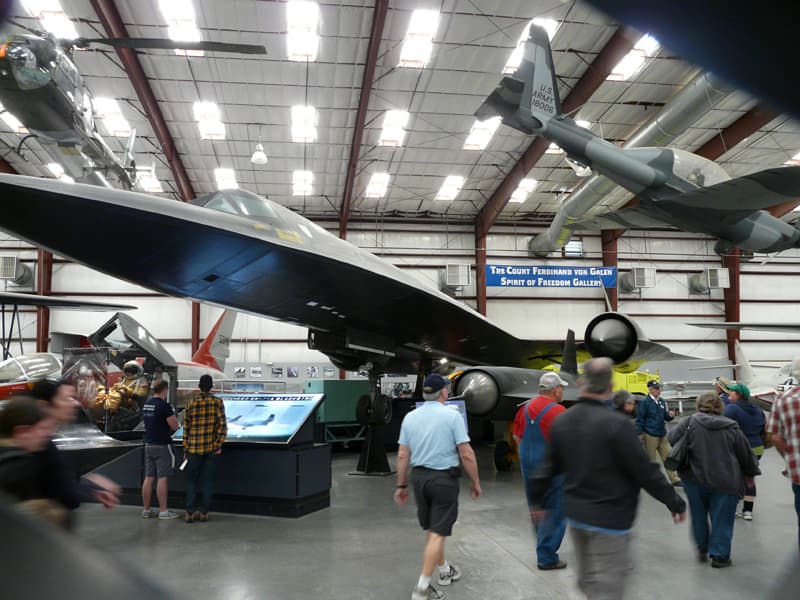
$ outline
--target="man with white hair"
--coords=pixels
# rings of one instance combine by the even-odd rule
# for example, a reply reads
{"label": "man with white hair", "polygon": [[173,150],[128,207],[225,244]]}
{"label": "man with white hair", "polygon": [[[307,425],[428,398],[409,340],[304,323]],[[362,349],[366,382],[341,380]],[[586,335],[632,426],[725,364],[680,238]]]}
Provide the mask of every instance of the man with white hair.
{"label": "man with white hair", "polygon": [[[788,474],[791,480],[798,525],[798,542],[800,546],[800,386],[796,386],[789,389],[777,398],[772,408],[767,426],[767,431],[772,434],[773,444],[786,461]],[[800,356],[793,360],[792,375],[800,381]]]}
{"label": "man with white hair", "polygon": [[[565,411],[562,403],[565,387],[569,386],[556,372],[546,372],[539,379],[539,395],[526,403],[518,410],[514,421],[513,436],[519,447],[520,464],[529,510],[534,506],[532,501],[534,474],[541,464],[550,438],[550,428],[554,420]],[[546,516],[541,522],[533,521],[534,530],[537,540],[537,565],[540,570],[564,569],[567,564],[559,559],[558,551],[566,530],[566,524],[563,512],[563,476],[555,479],[543,501]]]}

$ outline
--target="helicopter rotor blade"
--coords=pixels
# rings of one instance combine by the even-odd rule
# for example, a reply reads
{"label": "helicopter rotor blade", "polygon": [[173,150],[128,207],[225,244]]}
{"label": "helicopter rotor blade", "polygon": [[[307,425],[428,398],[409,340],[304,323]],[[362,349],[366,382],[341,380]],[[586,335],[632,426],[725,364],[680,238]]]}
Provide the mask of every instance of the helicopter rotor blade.
{"label": "helicopter rotor blade", "polygon": [[103,44],[118,48],[180,50],[192,50],[212,52],[221,52],[258,55],[267,55],[266,47],[259,45],[206,41],[192,42],[158,38],[78,38],[72,42],[76,47],[85,48],[92,44]]}

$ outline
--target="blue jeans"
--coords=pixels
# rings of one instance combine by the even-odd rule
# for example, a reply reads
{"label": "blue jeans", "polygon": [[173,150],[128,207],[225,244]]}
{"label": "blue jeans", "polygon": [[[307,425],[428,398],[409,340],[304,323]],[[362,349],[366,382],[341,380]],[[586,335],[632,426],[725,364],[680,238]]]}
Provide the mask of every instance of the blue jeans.
{"label": "blue jeans", "polygon": [[792,489],[794,494],[795,506],[798,522],[798,544],[800,548],[800,485],[792,483]]}
{"label": "blue jeans", "polygon": [[734,495],[725,494],[684,478],[683,485],[690,508],[692,532],[698,551],[723,560],[729,559],[738,497]]}
{"label": "blue jeans", "polygon": [[[533,528],[537,541],[537,565],[545,566],[557,563],[559,559],[558,551],[566,531],[566,519],[564,513],[564,505],[563,490],[564,478],[563,475],[554,478],[550,488],[543,499],[543,508],[546,514],[544,519],[537,524],[533,523]],[[530,480],[526,480],[526,491],[530,497]]]}
{"label": "blue jeans", "polygon": [[217,455],[213,453],[199,455],[195,454],[187,454],[188,459],[186,483],[186,509],[187,513],[191,513],[195,511],[196,506],[195,502],[198,485],[200,489],[200,495],[199,512],[208,514],[213,492],[214,475],[217,461]]}

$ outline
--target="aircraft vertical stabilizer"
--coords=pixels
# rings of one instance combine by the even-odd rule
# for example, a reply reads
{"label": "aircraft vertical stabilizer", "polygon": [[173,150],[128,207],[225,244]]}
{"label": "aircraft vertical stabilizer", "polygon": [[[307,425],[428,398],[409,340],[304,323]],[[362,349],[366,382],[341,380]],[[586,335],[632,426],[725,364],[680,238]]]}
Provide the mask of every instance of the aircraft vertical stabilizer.
{"label": "aircraft vertical stabilizer", "polygon": [[225,310],[222,314],[219,319],[192,358],[192,362],[198,363],[212,367],[222,371],[224,370],[226,360],[230,355],[230,342],[237,315],[237,311]]}
{"label": "aircraft vertical stabilizer", "polygon": [[735,340],[735,357],[737,365],[737,382],[743,383],[748,386],[755,378],[755,374],[751,365],[746,357],[739,341]]}
{"label": "aircraft vertical stabilizer", "polygon": [[575,340],[575,334],[573,330],[569,329],[565,340],[560,371],[563,373],[569,373],[576,376],[578,375],[577,352],[577,348]]}
{"label": "aircraft vertical stabilizer", "polygon": [[514,76],[525,82],[526,93],[531,85],[530,93],[523,96],[528,98],[531,115],[543,123],[561,114],[561,106],[552,58],[552,54],[547,33],[543,28],[532,25],[530,29],[530,38],[525,42],[523,60]]}

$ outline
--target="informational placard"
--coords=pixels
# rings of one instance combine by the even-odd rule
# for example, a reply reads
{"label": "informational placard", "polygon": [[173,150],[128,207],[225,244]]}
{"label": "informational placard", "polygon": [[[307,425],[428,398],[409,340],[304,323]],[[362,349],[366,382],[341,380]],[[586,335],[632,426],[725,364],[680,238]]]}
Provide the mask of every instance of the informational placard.
{"label": "informational placard", "polygon": [[494,287],[521,288],[537,287],[542,288],[617,288],[617,267],[538,265],[486,265],[486,285]]}

